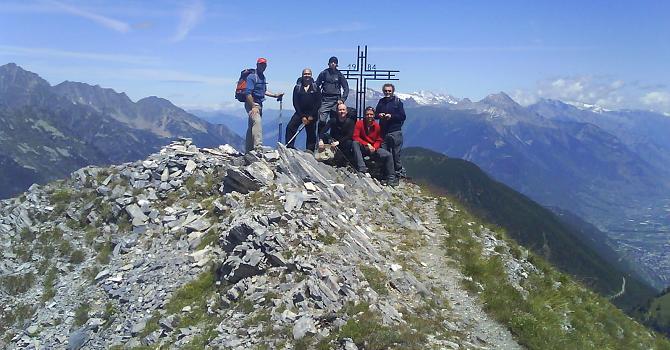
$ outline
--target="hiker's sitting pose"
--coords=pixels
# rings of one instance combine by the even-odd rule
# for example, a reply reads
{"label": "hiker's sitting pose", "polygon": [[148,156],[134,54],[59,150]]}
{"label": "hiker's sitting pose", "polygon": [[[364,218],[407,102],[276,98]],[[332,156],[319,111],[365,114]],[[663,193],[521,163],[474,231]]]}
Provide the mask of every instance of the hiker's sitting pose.
{"label": "hiker's sitting pose", "polygon": [[379,124],[374,120],[375,116],[375,110],[371,107],[366,107],[363,120],[358,120],[355,125],[353,137],[352,149],[357,170],[362,173],[367,173],[368,170],[364,160],[364,155],[376,158],[381,162],[384,173],[384,182],[391,186],[398,186],[398,181],[395,174],[392,154],[381,147],[382,143],[381,132]]}
{"label": "hiker's sitting pose", "polygon": [[349,115],[347,107],[344,103],[337,104],[337,116],[329,119],[319,136],[319,150],[323,150],[325,147],[325,143],[329,143],[331,147],[335,147],[341,151],[346,157],[351,158],[352,140],[355,124],[355,119],[351,118]]}
{"label": "hiker's sitting pose", "polygon": [[293,90],[293,104],[295,111],[286,128],[285,138],[287,147],[291,148],[295,148],[295,137],[298,132],[300,125],[303,124],[307,132],[306,139],[306,150],[311,152],[315,151],[317,141],[316,128],[318,116],[318,111],[321,101],[321,97],[312,77],[312,70],[306,67],[302,72],[302,76],[297,80],[296,85]]}

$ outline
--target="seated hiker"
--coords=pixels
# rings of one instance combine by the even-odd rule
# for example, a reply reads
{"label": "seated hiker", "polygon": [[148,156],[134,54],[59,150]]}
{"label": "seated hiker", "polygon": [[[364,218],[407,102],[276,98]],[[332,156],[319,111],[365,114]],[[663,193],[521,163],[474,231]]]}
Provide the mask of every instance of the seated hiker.
{"label": "seated hiker", "polygon": [[329,143],[331,147],[335,147],[347,157],[351,157],[352,138],[355,125],[355,119],[351,118],[347,107],[344,103],[337,104],[337,116],[330,118],[319,137],[319,150],[322,151],[325,147],[325,143]]}
{"label": "seated hiker", "polygon": [[296,85],[293,90],[293,104],[295,111],[286,128],[285,138],[287,147],[294,148],[295,141],[301,122],[306,130],[306,150],[313,152],[316,148],[316,144],[317,134],[316,136],[317,115],[321,100],[320,94],[314,82],[311,69],[307,68],[302,71],[302,76],[297,80]]}
{"label": "seated hiker", "polygon": [[398,186],[398,181],[395,174],[392,154],[381,147],[382,143],[381,133],[379,124],[374,120],[375,116],[375,110],[370,106],[365,109],[364,119],[357,121],[354,130],[352,148],[357,170],[362,173],[367,173],[368,170],[364,160],[364,154],[374,158],[379,159],[384,169],[384,180],[391,186]]}

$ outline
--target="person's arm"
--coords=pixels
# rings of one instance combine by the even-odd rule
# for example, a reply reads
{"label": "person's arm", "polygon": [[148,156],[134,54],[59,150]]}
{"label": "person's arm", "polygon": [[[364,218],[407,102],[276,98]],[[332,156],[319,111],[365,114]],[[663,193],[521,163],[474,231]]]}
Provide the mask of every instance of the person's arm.
{"label": "person's arm", "polygon": [[266,90],[265,95],[266,96],[274,98],[277,98],[279,100],[282,96],[283,98],[284,93],[272,93]]}
{"label": "person's arm", "polygon": [[379,124],[375,122],[373,128],[374,128],[372,133],[373,139],[373,143],[372,145],[374,148],[376,150],[380,148],[383,141],[381,137],[381,130]]}
{"label": "person's arm", "polygon": [[390,117],[396,120],[403,121],[406,119],[406,115],[404,109],[403,102],[399,99],[397,99],[396,104],[395,113]]}
{"label": "person's arm", "polygon": [[325,79],[325,71],[322,71],[318,76],[316,81],[315,82],[317,89],[320,93],[322,90],[322,85]]}
{"label": "person's arm", "polygon": [[297,113],[301,118],[303,114],[302,111],[298,102],[299,90],[301,87],[301,85],[296,85],[293,90],[292,99],[293,106],[296,113]]}
{"label": "person's arm", "polygon": [[246,103],[245,101],[248,110],[251,110],[254,106],[254,102],[252,94],[252,92],[255,86],[255,82],[254,76],[253,74],[249,74],[246,79],[247,84],[244,92],[246,96]]}
{"label": "person's arm", "polygon": [[344,123],[342,133],[339,139],[340,143],[344,142],[347,140],[351,141],[353,138],[354,128],[355,124],[353,120],[349,119]]}
{"label": "person's arm", "polygon": [[338,72],[340,76],[341,85],[343,90],[342,95],[342,99],[341,97],[342,102],[345,102],[348,96],[349,92],[349,88],[347,80],[342,73],[338,71]]}
{"label": "person's arm", "polygon": [[360,144],[365,146],[368,143],[361,137],[361,133],[364,126],[363,125],[363,121],[357,121],[354,128],[352,139],[355,141],[359,142]]}
{"label": "person's arm", "polygon": [[380,99],[377,104],[375,108],[376,113],[375,115],[375,119],[381,119],[382,111],[381,113],[380,108],[382,104],[382,100]]}

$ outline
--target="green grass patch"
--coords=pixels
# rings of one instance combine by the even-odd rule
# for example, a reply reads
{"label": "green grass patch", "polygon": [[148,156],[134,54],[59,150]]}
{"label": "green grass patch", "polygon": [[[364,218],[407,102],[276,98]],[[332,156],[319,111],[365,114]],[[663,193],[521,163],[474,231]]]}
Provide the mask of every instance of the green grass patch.
{"label": "green grass patch", "polygon": [[392,326],[382,324],[381,317],[368,309],[350,318],[345,325],[340,328],[339,331],[322,340],[316,344],[316,348],[322,350],[333,348],[334,342],[344,338],[351,338],[358,347],[370,350],[393,349],[408,349],[413,350],[426,349],[426,344],[427,339],[426,335],[417,330],[413,329],[408,324],[403,324]]}
{"label": "green grass patch", "polygon": [[85,253],[81,250],[75,250],[70,254],[69,261],[70,263],[74,264],[78,264],[82,263],[85,259]]}
{"label": "green grass patch", "polygon": [[55,283],[57,276],[57,270],[55,267],[51,267],[48,271],[43,281],[44,292],[40,299],[44,302],[52,299],[55,295]]}
{"label": "green grass patch", "polygon": [[88,320],[89,318],[89,313],[91,308],[89,303],[85,302],[81,304],[75,309],[75,322],[74,322],[76,326],[81,326],[85,324]]}
{"label": "green grass patch", "polygon": [[[482,254],[482,247],[475,237],[474,227],[466,223],[476,220],[462,209],[458,211],[449,211],[447,201],[443,199],[438,207],[443,224],[451,235],[444,242],[449,254],[459,262],[464,274],[472,278],[472,282],[466,282],[466,287],[477,292],[485,307],[486,311],[511,330],[520,344],[531,349],[670,349],[670,343],[663,337],[651,334],[647,329],[627,316],[608,301],[558,271],[536,255],[530,253],[529,259],[542,273],[531,273],[528,279],[522,282],[522,286],[528,293],[526,299],[508,282],[502,258],[496,255],[487,257]],[[500,233],[513,255],[520,254],[521,250],[515,243]],[[561,282],[558,288],[556,282]]]}
{"label": "green grass patch", "polygon": [[373,266],[365,266],[361,265],[359,268],[370,285],[371,288],[376,292],[381,295],[388,295],[389,291],[387,285],[387,277],[384,273]]}
{"label": "green grass patch", "polygon": [[8,294],[14,296],[27,292],[29,289],[33,287],[35,280],[34,274],[29,272],[29,273],[18,275],[7,275],[0,278],[0,284],[2,289]]}
{"label": "green grass patch", "polygon": [[96,250],[98,253],[96,257],[97,262],[101,264],[106,265],[110,262],[110,257],[113,250],[113,246],[111,241],[107,241],[97,246],[96,245]]}
{"label": "green grass patch", "polygon": [[205,233],[205,234],[196,248],[196,250],[200,250],[203,249],[209,245],[214,244],[218,242],[219,234],[212,228]]}
{"label": "green grass patch", "polygon": [[192,281],[183,286],[173,294],[172,298],[165,307],[166,311],[170,314],[174,314],[181,311],[186,306],[190,306],[196,304],[203,306],[203,309],[206,310],[206,297],[212,293],[215,289],[215,275],[214,268],[202,273],[202,274]]}

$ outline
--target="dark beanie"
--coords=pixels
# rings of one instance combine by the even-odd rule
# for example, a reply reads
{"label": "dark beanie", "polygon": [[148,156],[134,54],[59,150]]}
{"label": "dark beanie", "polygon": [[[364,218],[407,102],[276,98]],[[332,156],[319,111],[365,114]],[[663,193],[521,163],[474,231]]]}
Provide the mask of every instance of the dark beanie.
{"label": "dark beanie", "polygon": [[329,64],[333,62],[337,64],[338,64],[338,58],[334,56],[333,56],[331,57],[330,57],[328,62]]}

